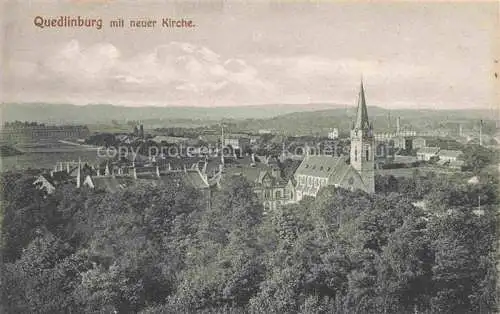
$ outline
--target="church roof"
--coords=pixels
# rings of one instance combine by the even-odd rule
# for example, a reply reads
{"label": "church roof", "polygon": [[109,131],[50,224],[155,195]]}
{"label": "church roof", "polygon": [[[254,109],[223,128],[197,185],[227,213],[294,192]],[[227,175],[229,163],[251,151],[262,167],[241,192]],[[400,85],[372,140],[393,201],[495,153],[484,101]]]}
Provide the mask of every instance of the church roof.
{"label": "church roof", "polygon": [[359,94],[358,98],[357,109],[357,115],[354,128],[361,129],[363,129],[368,128],[369,124],[367,109],[364,90],[363,82],[361,81]]}
{"label": "church roof", "polygon": [[306,156],[296,171],[296,175],[302,175],[327,178],[330,177],[339,177],[344,174],[350,166],[347,162],[346,156],[335,157],[329,156],[319,156],[313,155],[311,156]]}

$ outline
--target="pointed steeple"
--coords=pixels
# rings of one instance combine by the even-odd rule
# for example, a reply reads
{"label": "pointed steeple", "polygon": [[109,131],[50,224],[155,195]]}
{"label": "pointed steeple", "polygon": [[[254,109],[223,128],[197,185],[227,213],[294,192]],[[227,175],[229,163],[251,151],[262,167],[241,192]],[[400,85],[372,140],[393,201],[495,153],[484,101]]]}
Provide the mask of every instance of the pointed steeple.
{"label": "pointed steeple", "polygon": [[364,87],[363,84],[363,80],[361,79],[360,89],[358,98],[357,109],[357,115],[355,123],[354,128],[361,129],[365,129],[369,128],[369,125],[367,109],[365,97]]}

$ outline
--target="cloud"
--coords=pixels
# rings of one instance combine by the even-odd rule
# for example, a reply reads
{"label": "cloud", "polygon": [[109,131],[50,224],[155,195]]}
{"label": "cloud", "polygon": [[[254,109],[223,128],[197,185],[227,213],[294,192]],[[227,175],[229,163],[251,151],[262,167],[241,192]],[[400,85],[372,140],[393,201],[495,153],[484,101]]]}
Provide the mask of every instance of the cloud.
{"label": "cloud", "polygon": [[412,78],[417,76],[421,76],[429,72],[426,67],[396,62],[371,60],[345,59],[332,59],[324,58],[312,55],[304,55],[285,58],[267,58],[261,61],[263,64],[286,70],[288,77],[301,80],[307,80],[313,77],[323,77],[338,78],[355,77],[359,78],[361,75],[374,78],[390,78],[399,77]]}
{"label": "cloud", "polygon": [[118,63],[120,58],[120,53],[117,48],[110,44],[105,43],[97,44],[86,48],[82,48],[77,40],[73,40],[64,45],[52,56],[47,59],[43,64],[44,68],[46,72],[41,74],[46,76],[62,78],[74,83],[83,83],[86,81],[102,81],[109,77],[115,67]]}
{"label": "cloud", "polygon": [[155,47],[145,52],[127,57],[123,56],[118,48],[108,43],[102,43],[85,46],[74,40],[57,47],[55,52],[41,62],[41,66],[37,67],[30,64],[19,63],[14,66],[22,73],[32,74],[39,72],[30,78],[50,89],[57,85],[59,90],[64,90],[64,86],[70,91],[81,94],[86,93],[92,94],[93,89],[115,93],[109,97],[124,96],[133,93],[140,95],[148,94],[145,101],[154,99],[159,100],[166,95],[170,98],[162,100],[172,102],[188,99],[199,104],[205,96],[218,97],[223,101],[225,96],[229,98],[251,99],[273,92],[273,84],[259,77],[259,71],[243,59],[225,58],[206,47],[180,42],[173,42]]}
{"label": "cloud", "polygon": [[319,102],[354,103],[361,74],[365,79],[370,103],[378,105],[405,103],[433,103],[458,99],[472,103],[478,99],[478,92],[460,87],[456,80],[464,81],[458,69],[452,69],[444,74],[431,67],[391,60],[341,58],[335,59],[308,54],[285,57],[272,57],[264,55],[248,55],[226,57],[206,47],[183,42],[173,42],[156,46],[134,55],[127,55],[110,43],[98,43],[86,46],[75,39],[55,47],[48,57],[41,55],[38,61],[9,60],[5,83],[12,97],[25,97],[30,93],[34,94],[31,99],[55,101],[76,99],[80,103],[86,99],[90,102],[107,102],[125,104],[164,104],[201,106],[276,103],[296,103]]}

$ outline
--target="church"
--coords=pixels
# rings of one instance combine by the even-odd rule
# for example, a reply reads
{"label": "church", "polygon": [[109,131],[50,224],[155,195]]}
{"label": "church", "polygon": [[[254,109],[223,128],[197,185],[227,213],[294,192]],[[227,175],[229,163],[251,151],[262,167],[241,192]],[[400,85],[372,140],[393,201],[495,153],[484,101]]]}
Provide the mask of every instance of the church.
{"label": "church", "polygon": [[336,157],[319,155],[311,155],[307,154],[295,173],[296,187],[296,201],[300,201],[305,196],[310,196],[315,197],[320,189],[325,186],[336,186],[351,190],[359,189],[369,193],[375,193],[374,172],[374,140],[373,125],[369,122],[364,89],[363,82],[361,82],[357,105],[357,114],[350,133],[351,145],[349,158],[345,156]]}

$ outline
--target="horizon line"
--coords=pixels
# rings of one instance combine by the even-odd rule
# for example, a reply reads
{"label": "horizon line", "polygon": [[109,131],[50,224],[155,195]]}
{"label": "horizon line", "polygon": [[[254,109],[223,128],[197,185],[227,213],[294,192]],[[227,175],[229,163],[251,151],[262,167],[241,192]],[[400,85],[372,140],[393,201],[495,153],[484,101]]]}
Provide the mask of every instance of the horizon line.
{"label": "horizon line", "polygon": [[[145,105],[125,104],[101,103],[92,103],[80,104],[65,102],[50,102],[36,101],[18,102],[14,101],[12,102],[0,102],[0,106],[9,105],[45,105],[68,106],[84,107],[97,106],[106,106],[128,108],[134,109],[147,108],[181,108],[206,109],[231,108],[231,109],[255,107],[276,106],[298,106],[319,105],[337,107],[336,109],[342,109],[339,107],[349,107],[356,108],[356,104],[344,104],[333,102],[322,102],[300,103],[263,103],[255,104],[235,105],[207,106],[164,104],[166,105],[143,104]],[[384,106],[379,104],[371,105],[367,104],[367,107],[378,108],[386,110],[401,110],[424,111],[466,111],[470,110],[483,111],[500,111],[500,106],[492,107],[466,107],[456,108],[428,107],[426,106],[418,108],[406,106],[402,107],[396,107]]]}

